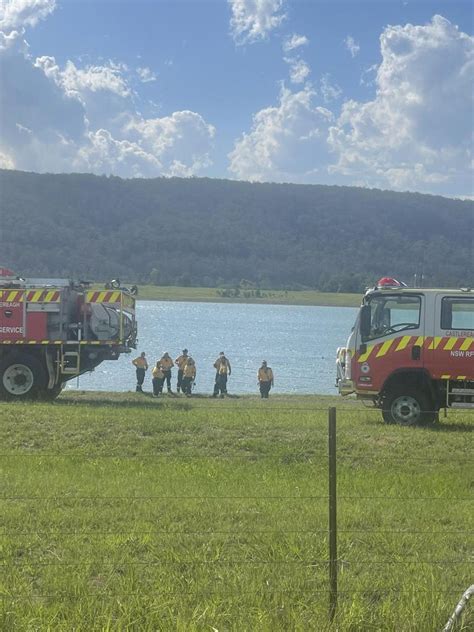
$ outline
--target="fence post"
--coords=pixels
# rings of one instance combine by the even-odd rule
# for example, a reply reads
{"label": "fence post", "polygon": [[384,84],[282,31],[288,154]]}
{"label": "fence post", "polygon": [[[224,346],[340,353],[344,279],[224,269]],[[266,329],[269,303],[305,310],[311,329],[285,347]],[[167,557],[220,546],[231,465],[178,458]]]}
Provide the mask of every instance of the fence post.
{"label": "fence post", "polygon": [[328,413],[328,448],[329,500],[329,606],[329,619],[331,623],[336,615],[337,601],[337,584],[338,574],[337,549],[337,488],[336,447],[336,407],[330,407]]}

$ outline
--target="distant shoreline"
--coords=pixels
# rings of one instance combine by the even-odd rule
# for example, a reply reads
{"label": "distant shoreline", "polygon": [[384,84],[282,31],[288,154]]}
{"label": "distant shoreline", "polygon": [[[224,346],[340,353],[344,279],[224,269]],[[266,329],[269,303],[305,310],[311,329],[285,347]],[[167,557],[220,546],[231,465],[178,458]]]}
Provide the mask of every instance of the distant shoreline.
{"label": "distant shoreline", "polygon": [[222,290],[214,288],[167,286],[153,286],[147,285],[138,287],[138,300],[180,301],[185,302],[209,302],[235,304],[263,304],[309,306],[348,307],[358,307],[361,303],[362,294],[336,293],[326,293],[307,290],[295,291],[273,290],[259,290],[262,296],[245,296],[246,291],[254,294],[255,290],[240,290],[239,296],[233,297],[219,295]]}

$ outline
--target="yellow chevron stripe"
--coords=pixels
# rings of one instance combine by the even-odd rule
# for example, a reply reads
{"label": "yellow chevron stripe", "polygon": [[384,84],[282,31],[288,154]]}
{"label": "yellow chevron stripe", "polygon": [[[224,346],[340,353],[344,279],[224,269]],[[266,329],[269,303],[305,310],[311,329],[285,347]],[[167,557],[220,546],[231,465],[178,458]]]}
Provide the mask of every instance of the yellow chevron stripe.
{"label": "yellow chevron stripe", "polygon": [[392,345],[394,341],[394,339],[390,339],[390,340],[385,341],[382,345],[377,354],[376,357],[382,357],[386,355]]}
{"label": "yellow chevron stripe", "polygon": [[90,302],[95,292],[93,291],[87,291],[86,294],[86,302]]}
{"label": "yellow chevron stripe", "polygon": [[460,350],[465,351],[469,350],[469,349],[471,345],[474,340],[473,338],[466,338],[460,347]]}
{"label": "yellow chevron stripe", "polygon": [[45,302],[51,302],[53,297],[55,293],[55,291],[48,291],[46,295],[43,300]]}
{"label": "yellow chevron stripe", "polygon": [[451,350],[457,342],[458,338],[454,337],[449,337],[451,338],[448,338],[446,343],[444,346],[444,350]]}
{"label": "yellow chevron stripe", "polygon": [[107,291],[103,291],[101,292],[100,292],[96,300],[96,302],[100,303],[104,302],[105,297],[107,293]]}
{"label": "yellow chevron stripe", "polygon": [[21,302],[23,301],[23,294],[18,291],[10,291],[7,296],[6,301],[7,302],[12,302],[16,301]]}
{"label": "yellow chevron stripe", "polygon": [[425,338],[423,336],[419,336],[414,343],[415,346],[423,346],[423,345]]}
{"label": "yellow chevron stripe", "polygon": [[37,292],[36,290],[29,302],[38,302],[43,292],[42,290],[38,290]]}
{"label": "yellow chevron stripe", "polygon": [[428,349],[433,350],[437,349],[442,339],[442,337],[434,337],[432,341],[428,347]]}
{"label": "yellow chevron stripe", "polygon": [[90,340],[84,340],[79,342],[80,345],[113,345],[117,344],[117,341],[109,340],[92,341]]}
{"label": "yellow chevron stripe", "polygon": [[115,303],[119,301],[120,297],[120,291],[116,291],[112,293],[110,300],[111,303]]}
{"label": "yellow chevron stripe", "polygon": [[370,356],[374,348],[374,345],[368,345],[367,348],[366,352],[359,357],[358,362],[361,363],[366,361]]}
{"label": "yellow chevron stripe", "polygon": [[[19,340],[0,340],[0,344],[12,344],[16,345],[20,344],[29,345],[38,345],[59,344],[63,344],[63,341],[39,340],[29,340],[21,339]],[[104,344],[102,341],[100,343],[96,343],[93,340],[92,344]],[[107,344],[113,344],[113,341],[109,341]],[[90,344],[88,341],[86,344]]]}
{"label": "yellow chevron stripe", "polygon": [[411,336],[403,336],[400,340],[400,341],[395,351],[399,351],[404,350],[407,346],[411,339]]}

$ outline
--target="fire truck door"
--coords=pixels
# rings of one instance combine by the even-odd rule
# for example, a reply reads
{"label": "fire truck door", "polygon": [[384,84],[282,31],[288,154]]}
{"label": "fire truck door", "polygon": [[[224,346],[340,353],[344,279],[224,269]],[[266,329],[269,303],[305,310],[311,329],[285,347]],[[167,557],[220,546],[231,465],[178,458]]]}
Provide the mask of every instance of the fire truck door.
{"label": "fire truck door", "polygon": [[23,340],[25,336],[25,311],[24,292],[20,290],[0,290],[0,342],[15,341]]}
{"label": "fire truck door", "polygon": [[425,333],[424,319],[425,309],[425,296],[419,295],[398,293],[393,295],[383,294],[373,297],[368,303],[370,310],[370,331],[361,345],[357,357],[355,376],[356,384],[359,391],[365,390],[379,392],[388,378],[395,372],[423,368],[424,362],[424,350],[423,346]]}
{"label": "fire truck door", "polygon": [[444,294],[440,293],[435,296],[434,320],[431,340],[427,340],[426,351],[426,367],[433,379],[444,379],[459,380],[474,379],[474,296],[470,295],[465,296]]}

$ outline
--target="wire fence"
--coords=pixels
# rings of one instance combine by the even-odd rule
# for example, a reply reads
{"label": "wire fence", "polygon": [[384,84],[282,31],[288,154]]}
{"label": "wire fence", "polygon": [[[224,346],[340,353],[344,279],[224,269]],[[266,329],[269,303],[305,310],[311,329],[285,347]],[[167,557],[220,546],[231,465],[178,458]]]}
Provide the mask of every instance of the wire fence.
{"label": "wire fence", "polygon": [[[464,471],[472,471],[471,451],[434,459],[428,455],[401,455],[397,450],[361,453],[355,446],[368,437],[358,429],[337,429],[335,408],[328,414],[328,429],[318,426],[298,436],[299,448],[290,434],[277,454],[234,454],[232,445],[222,452],[222,445],[206,444],[206,454],[188,454],[183,444],[164,454],[157,445],[151,452],[97,445],[97,452],[32,446],[0,451],[0,466],[4,483],[0,499],[0,602],[29,603],[33,609],[38,601],[114,600],[129,597],[143,601],[212,597],[239,601],[259,596],[287,596],[292,603],[327,602],[328,621],[337,620],[339,599],[343,606],[359,598],[367,607],[389,598],[411,600],[416,590],[443,604],[454,604],[472,580],[471,572],[474,555],[473,497],[462,483]],[[258,479],[244,479],[240,488],[246,492],[210,493],[207,481],[195,482],[196,470],[185,471],[189,463],[207,463],[205,474],[224,463],[240,468],[249,462],[260,466]],[[449,480],[442,493],[407,492],[409,477],[402,468],[421,467],[420,476],[437,476],[445,467]],[[124,468],[129,460],[140,465],[139,473],[129,473],[131,480],[113,480],[116,470],[96,476],[92,492],[90,479],[75,473],[74,467],[87,468],[116,461]],[[377,475],[370,479],[373,492],[368,494],[363,476],[382,462],[388,473],[393,466],[399,478],[404,476],[400,494],[391,485],[377,487]],[[327,408],[270,406],[263,413],[271,414],[327,413]],[[166,493],[152,493],[159,477],[171,473],[162,467],[177,467],[173,474],[179,478]],[[268,469],[279,465],[279,476],[262,485]],[[164,576],[171,574],[176,590],[160,586]],[[90,587],[98,573],[106,575],[108,584]],[[263,408],[246,406],[244,413],[259,416]],[[128,493],[110,493],[110,483],[126,488]],[[354,408],[337,409],[338,417],[355,414]],[[295,463],[302,468],[295,483],[290,467]],[[32,476],[19,476],[15,467],[30,469]],[[134,569],[145,569],[144,577],[136,578]],[[456,494],[449,491],[453,481],[459,483]],[[58,484],[57,476],[66,473],[70,477]],[[58,581],[63,572],[68,590]],[[185,491],[198,485],[197,494]],[[212,405],[194,410],[216,410]],[[236,409],[227,405],[218,410]],[[446,619],[451,610],[445,605]],[[52,484],[43,486],[50,476]]]}

